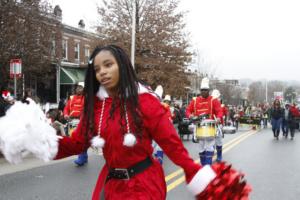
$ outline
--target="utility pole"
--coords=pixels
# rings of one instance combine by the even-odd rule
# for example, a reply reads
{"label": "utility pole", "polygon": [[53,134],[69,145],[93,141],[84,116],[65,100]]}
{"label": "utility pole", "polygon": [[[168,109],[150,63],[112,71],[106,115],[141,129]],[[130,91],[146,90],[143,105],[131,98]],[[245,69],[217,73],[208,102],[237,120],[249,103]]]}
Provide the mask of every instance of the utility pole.
{"label": "utility pole", "polygon": [[134,0],[133,3],[132,18],[132,32],[131,47],[131,61],[134,69],[135,67],[135,42],[136,26],[136,0]]}
{"label": "utility pole", "polygon": [[60,62],[56,64],[56,100],[57,104],[59,103],[60,99],[60,70],[61,64]]}
{"label": "utility pole", "polygon": [[265,89],[266,93],[265,96],[266,94],[266,104],[268,101],[268,81],[266,79],[266,91]]}

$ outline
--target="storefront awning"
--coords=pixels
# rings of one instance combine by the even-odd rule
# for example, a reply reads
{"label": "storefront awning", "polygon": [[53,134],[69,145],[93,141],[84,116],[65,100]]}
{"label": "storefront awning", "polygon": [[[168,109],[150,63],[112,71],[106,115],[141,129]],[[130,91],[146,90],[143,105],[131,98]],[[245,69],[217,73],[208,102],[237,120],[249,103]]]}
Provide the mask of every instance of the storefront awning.
{"label": "storefront awning", "polygon": [[86,68],[62,67],[61,66],[60,77],[60,84],[63,85],[77,84],[79,82],[83,82],[85,78],[85,76]]}

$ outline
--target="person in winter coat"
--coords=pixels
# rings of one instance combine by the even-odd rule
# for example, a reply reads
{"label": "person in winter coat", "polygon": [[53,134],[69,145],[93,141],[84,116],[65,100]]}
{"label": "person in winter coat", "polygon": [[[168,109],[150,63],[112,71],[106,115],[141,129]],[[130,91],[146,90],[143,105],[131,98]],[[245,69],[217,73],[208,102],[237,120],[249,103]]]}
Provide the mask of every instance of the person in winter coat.
{"label": "person in winter coat", "polygon": [[29,103],[30,99],[31,100],[35,101],[35,103],[40,103],[40,99],[35,95],[32,93],[34,93],[32,89],[30,88],[26,88],[24,94],[23,99],[22,97],[22,102],[25,103]]}
{"label": "person in winter coat", "polygon": [[272,107],[270,112],[272,128],[274,138],[278,140],[279,138],[280,128],[282,124],[282,120],[284,116],[284,112],[283,108],[282,108],[279,100],[277,99],[275,99],[273,103],[273,107]]}
{"label": "person in winter coat", "polygon": [[173,121],[173,124],[179,124],[182,120],[183,117],[182,116],[180,111],[180,107],[179,104],[175,103],[174,105],[174,109],[172,117]]}
{"label": "person in winter coat", "polygon": [[8,109],[9,105],[9,103],[5,100],[10,94],[10,92],[3,87],[1,87],[0,98],[0,117],[4,116],[7,109]]}
{"label": "person in winter coat", "polygon": [[[122,48],[114,45],[109,45],[102,47],[96,47],[90,58],[86,75],[84,93],[85,100],[83,112],[78,126],[70,138],[60,136],[58,141],[48,138],[49,142],[40,142],[40,145],[46,145],[58,142],[58,151],[54,151],[57,159],[75,155],[86,150],[91,145],[95,148],[102,148],[105,162],[98,179],[92,196],[93,200],[105,199],[110,200],[120,199],[125,200],[150,200],[166,200],[166,182],[162,166],[152,156],[153,151],[152,140],[156,141],[171,160],[183,169],[188,189],[199,199],[247,199],[251,189],[244,181],[241,174],[224,163],[202,166],[192,159],[183,145],[172,123],[168,117],[168,110],[164,108],[155,94],[138,81],[132,65],[128,56]],[[8,140],[0,134],[3,144],[14,141]],[[6,131],[6,124],[0,122],[0,130]],[[34,126],[26,126],[25,122],[23,126],[29,131],[33,131]],[[10,148],[5,155],[10,155]],[[36,140],[43,139],[37,136]],[[20,133],[12,130],[8,133],[15,132]],[[17,155],[23,153],[18,151]],[[25,136],[30,137],[31,133]],[[29,138],[25,138],[27,142]]]}
{"label": "person in winter coat", "polygon": [[3,89],[1,92],[0,103],[0,116],[4,116],[6,111],[14,104],[15,100],[11,94],[12,93],[8,90]]}
{"label": "person in winter coat", "polygon": [[[288,126],[290,130],[291,136],[291,140],[295,139],[294,138],[296,126],[297,121],[295,120],[300,117],[300,113],[297,107],[296,108],[296,104],[294,104],[290,106],[288,118]],[[288,133],[284,136],[286,136],[287,139]]]}
{"label": "person in winter coat", "polygon": [[285,136],[287,138],[289,130],[288,121],[289,123],[290,110],[290,106],[287,102],[285,105],[283,117],[282,124],[282,128],[283,136]]}

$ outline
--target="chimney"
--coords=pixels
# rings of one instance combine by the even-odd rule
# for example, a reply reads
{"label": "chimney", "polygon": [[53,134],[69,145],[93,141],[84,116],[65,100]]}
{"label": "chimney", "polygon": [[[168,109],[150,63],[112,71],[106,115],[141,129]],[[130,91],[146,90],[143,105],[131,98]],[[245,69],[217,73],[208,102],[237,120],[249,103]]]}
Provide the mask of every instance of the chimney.
{"label": "chimney", "polygon": [[62,18],[62,11],[59,5],[56,5],[54,9],[54,15],[58,17],[58,18]]}
{"label": "chimney", "polygon": [[84,29],[85,28],[85,24],[83,19],[81,19],[78,24],[78,27]]}

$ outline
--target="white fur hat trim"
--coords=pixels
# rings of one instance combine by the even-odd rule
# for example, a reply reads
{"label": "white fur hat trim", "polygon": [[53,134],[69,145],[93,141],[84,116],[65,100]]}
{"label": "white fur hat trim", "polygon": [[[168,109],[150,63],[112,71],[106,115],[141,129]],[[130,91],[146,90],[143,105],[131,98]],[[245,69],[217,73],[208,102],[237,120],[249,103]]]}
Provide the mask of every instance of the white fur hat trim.
{"label": "white fur hat trim", "polygon": [[130,133],[126,133],[124,136],[123,145],[126,146],[131,147],[135,145],[136,143],[136,138],[134,134]]}
{"label": "white fur hat trim", "polygon": [[97,148],[103,148],[105,143],[105,141],[102,137],[98,136],[95,136],[91,141],[91,143],[92,147]]}

